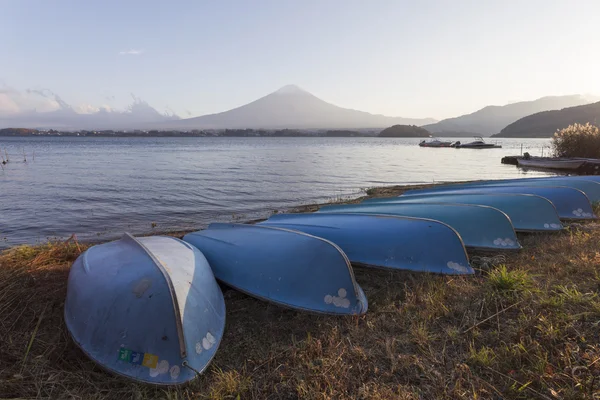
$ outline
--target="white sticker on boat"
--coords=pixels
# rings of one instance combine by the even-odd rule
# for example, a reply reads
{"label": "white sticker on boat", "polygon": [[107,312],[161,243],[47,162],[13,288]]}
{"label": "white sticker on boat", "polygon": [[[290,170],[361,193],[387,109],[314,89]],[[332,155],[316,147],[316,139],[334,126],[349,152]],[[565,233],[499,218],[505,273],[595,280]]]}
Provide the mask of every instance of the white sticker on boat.
{"label": "white sticker on boat", "polygon": [[493,241],[494,245],[506,247],[507,246],[512,246],[514,245],[514,241],[509,238],[498,238]]}
{"label": "white sticker on boat", "polygon": [[332,304],[337,307],[345,308],[349,308],[350,306],[350,300],[346,298],[347,294],[347,290],[345,288],[341,288],[337,291],[338,296],[326,295],[324,298],[324,302],[327,304]]}
{"label": "white sticker on boat", "polygon": [[207,332],[207,334],[202,339],[202,347],[206,350],[208,350],[213,347],[216,342],[216,338],[209,332]]}
{"label": "white sticker on boat", "polygon": [[151,377],[155,377],[159,375],[159,374],[163,374],[169,371],[169,362],[166,360],[161,360],[158,364],[156,368],[151,368],[150,371],[150,375]]}
{"label": "white sticker on boat", "polygon": [[562,225],[558,224],[552,223],[554,224],[550,224],[551,227],[557,229],[562,227],[560,226]]}
{"label": "white sticker on boat", "polygon": [[449,261],[447,264],[447,266],[451,269],[456,271],[465,273],[469,271],[469,270],[467,267],[463,266],[460,264],[455,262]]}
{"label": "white sticker on boat", "polygon": [[550,228],[550,224],[546,223],[544,225],[545,228]]}
{"label": "white sticker on boat", "polygon": [[206,335],[207,340],[212,344],[215,344],[216,343],[216,339],[209,331]]}
{"label": "white sticker on boat", "polygon": [[200,354],[202,351],[202,344],[201,342],[197,342],[195,346],[195,350],[197,354]]}
{"label": "white sticker on boat", "polygon": [[175,365],[171,367],[170,371],[170,375],[172,379],[176,379],[178,378],[180,374],[180,370],[179,366]]}
{"label": "white sticker on boat", "polygon": [[512,246],[514,245],[514,241],[509,238],[498,238],[493,241],[494,245],[506,247],[507,246]]}
{"label": "white sticker on boat", "polygon": [[580,207],[579,209],[575,210],[572,212],[575,216],[588,218],[593,216],[593,214],[592,213],[588,213],[584,212],[583,211]]}

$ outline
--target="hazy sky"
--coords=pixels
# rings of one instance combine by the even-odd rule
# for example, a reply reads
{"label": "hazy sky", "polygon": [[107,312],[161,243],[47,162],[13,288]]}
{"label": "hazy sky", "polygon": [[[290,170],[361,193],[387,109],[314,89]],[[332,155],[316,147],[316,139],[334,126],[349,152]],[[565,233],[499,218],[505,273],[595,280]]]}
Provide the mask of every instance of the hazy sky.
{"label": "hazy sky", "polygon": [[[164,1],[0,0],[0,88],[5,94],[0,107],[26,108],[28,100],[27,89],[48,89],[58,94],[64,101],[82,110],[104,105],[120,109],[131,103],[131,92],[162,112],[168,107],[183,117],[223,111],[252,101],[287,84],[295,84],[335,105],[394,116],[443,118],[471,112],[486,105],[533,99],[544,96],[580,93],[600,94],[600,0],[526,0],[352,1],[348,0]],[[6,93],[19,93],[21,100],[10,103]]]}

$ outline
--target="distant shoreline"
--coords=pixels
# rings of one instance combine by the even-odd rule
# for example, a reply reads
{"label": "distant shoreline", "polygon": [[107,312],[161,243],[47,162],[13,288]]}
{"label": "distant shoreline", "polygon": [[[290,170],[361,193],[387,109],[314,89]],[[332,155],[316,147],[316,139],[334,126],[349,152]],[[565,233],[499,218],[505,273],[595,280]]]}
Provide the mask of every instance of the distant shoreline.
{"label": "distant shoreline", "polygon": [[[50,129],[48,130],[21,128],[8,128],[0,129],[0,137],[371,137],[394,138],[422,138],[432,137],[437,135],[446,137],[466,137],[464,133],[454,136],[432,133],[426,131],[412,126],[399,126],[404,128],[397,132],[389,130],[393,128],[398,130],[399,125],[389,128],[340,129],[239,129],[191,130],[187,131],[177,130],[79,130],[70,131]],[[468,134],[469,137],[477,134]]]}
{"label": "distant shoreline", "polygon": [[375,137],[380,133],[380,129],[351,130],[309,130],[291,129],[269,130],[241,129],[209,130],[192,130],[188,131],[174,130],[136,130],[130,131],[108,130],[81,130],[75,131],[45,130],[18,128],[8,128],[6,129],[0,129],[0,136],[3,137]]}

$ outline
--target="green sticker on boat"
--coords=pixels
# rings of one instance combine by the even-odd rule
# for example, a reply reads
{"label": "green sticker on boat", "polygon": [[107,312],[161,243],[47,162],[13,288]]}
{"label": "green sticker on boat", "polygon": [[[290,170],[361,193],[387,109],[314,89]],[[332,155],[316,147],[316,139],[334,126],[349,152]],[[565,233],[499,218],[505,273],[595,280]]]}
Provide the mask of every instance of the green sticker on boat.
{"label": "green sticker on boat", "polygon": [[136,365],[141,365],[145,366],[149,368],[156,368],[158,361],[158,356],[154,355],[150,353],[136,352],[129,349],[123,348],[119,348],[118,360],[130,363]]}
{"label": "green sticker on boat", "polygon": [[131,356],[132,351],[128,349],[122,348],[119,351],[118,360],[123,361],[130,362]]}

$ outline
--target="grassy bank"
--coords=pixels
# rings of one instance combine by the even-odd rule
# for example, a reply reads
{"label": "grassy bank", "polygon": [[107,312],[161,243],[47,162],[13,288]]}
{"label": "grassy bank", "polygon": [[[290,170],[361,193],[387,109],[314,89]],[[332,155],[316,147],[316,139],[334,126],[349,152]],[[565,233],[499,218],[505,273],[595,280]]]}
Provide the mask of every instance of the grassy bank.
{"label": "grassy bank", "polygon": [[[69,266],[88,245],[73,242],[17,247],[0,253],[0,398],[108,398],[131,399],[154,398],[185,399],[207,398],[224,399],[327,399],[427,399],[462,398],[495,399],[501,398],[590,399],[600,396],[600,244],[600,225],[574,225],[562,234],[520,236],[524,248],[521,252],[493,258],[474,255],[472,262],[479,267],[475,277],[450,277],[356,268],[356,277],[369,299],[369,313],[360,317],[336,317],[315,315],[283,309],[225,288],[227,323],[224,338],[214,360],[206,373],[185,388],[167,389],[135,384],[106,373],[84,356],[71,341],[63,321],[63,309]],[[396,194],[404,188],[373,189],[372,195]]]}

